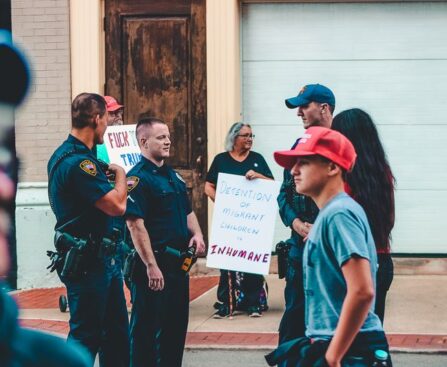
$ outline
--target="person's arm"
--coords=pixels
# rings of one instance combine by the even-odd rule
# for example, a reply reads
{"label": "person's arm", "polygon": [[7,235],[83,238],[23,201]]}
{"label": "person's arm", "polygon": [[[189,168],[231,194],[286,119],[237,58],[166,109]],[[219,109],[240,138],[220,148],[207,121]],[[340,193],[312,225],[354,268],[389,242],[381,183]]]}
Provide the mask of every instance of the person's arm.
{"label": "person's arm", "polygon": [[371,304],[374,298],[374,287],[370,270],[370,263],[366,258],[353,257],[344,264],[341,269],[347,285],[347,292],[343,304],[338,324],[325,356],[327,362],[330,367],[339,367],[342,359],[348,350],[364,322],[366,318]]}
{"label": "person's arm", "polygon": [[206,181],[205,184],[204,191],[207,196],[214,202],[215,200],[216,190],[216,186],[210,182]]}
{"label": "person's arm", "polygon": [[221,165],[222,160],[222,154],[218,154],[213,160],[206,176],[205,186],[204,190],[206,195],[214,202],[215,201],[216,189],[219,171],[219,167],[223,166]]}
{"label": "person's arm", "polygon": [[126,175],[124,169],[119,166],[115,164],[110,164],[108,171],[115,176],[115,183],[114,188],[102,197],[96,201],[94,205],[100,210],[106,214],[112,216],[120,216],[124,215],[126,208],[127,188]]}
{"label": "person's arm", "polygon": [[192,238],[190,239],[189,246],[190,248],[193,244],[194,245],[196,246],[196,250],[198,255],[201,255],[205,253],[205,248],[206,248],[201,229],[197,218],[194,212],[192,211],[191,213],[187,215],[187,225],[188,229],[192,235]]}
{"label": "person's arm", "polygon": [[287,197],[287,189],[288,183],[291,178],[290,172],[284,169],[283,180],[277,200],[279,208],[279,212],[282,222],[283,220],[284,225],[293,229],[292,225],[295,219],[298,219],[297,214],[293,208],[288,202]]}
{"label": "person's arm", "polygon": [[273,175],[267,163],[262,155],[258,153],[254,152],[253,153],[256,158],[257,162],[256,167],[257,167],[255,172],[255,170],[250,170],[246,173],[245,177],[250,180],[259,178],[262,179],[270,180],[274,180],[274,179]]}
{"label": "person's arm", "polygon": [[148,283],[149,288],[154,291],[162,290],[164,287],[164,280],[163,275],[157,264],[152,248],[150,239],[142,218],[132,216],[126,217],[126,223],[129,229],[134,246],[140,257],[147,269]]}

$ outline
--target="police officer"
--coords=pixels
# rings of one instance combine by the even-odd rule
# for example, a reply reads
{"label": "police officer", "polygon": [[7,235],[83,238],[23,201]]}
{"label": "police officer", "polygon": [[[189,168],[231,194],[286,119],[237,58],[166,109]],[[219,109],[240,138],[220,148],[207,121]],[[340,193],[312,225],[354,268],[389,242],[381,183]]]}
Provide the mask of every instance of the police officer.
{"label": "police officer", "polygon": [[181,366],[188,322],[189,306],[189,275],[181,270],[178,257],[167,252],[168,248],[183,251],[194,245],[199,254],[206,251],[202,233],[197,218],[190,205],[185,184],[181,176],[164,162],[169,156],[171,143],[168,126],[161,119],[150,117],[141,117],[136,125],[136,137],[142,153],[142,160],[129,171],[127,176],[128,194],[126,220],[137,254],[135,268],[131,289],[133,304],[130,324],[131,344],[131,367],[146,367],[155,366],[172,367]]}
{"label": "police officer", "polygon": [[[288,170],[284,170],[284,177],[278,198],[279,211],[282,220],[285,225],[291,228],[291,237],[287,242],[291,245],[289,250],[285,292],[285,311],[280,323],[279,332],[279,344],[292,339],[304,336],[305,331],[304,314],[304,297],[302,261],[305,240],[318,213],[318,208],[312,199],[296,192],[293,178]],[[331,127],[333,113],[335,106],[335,97],[330,89],[320,84],[311,84],[303,87],[297,96],[285,100],[286,106],[291,109],[298,108],[297,116],[301,117],[305,129],[311,126]],[[296,147],[297,141],[292,148]]]}
{"label": "police officer", "polygon": [[[64,241],[56,241],[56,247],[65,258],[65,262],[57,268],[61,281],[66,285],[70,315],[70,330],[67,341],[76,341],[87,348],[93,358],[99,353],[100,366],[127,366],[129,359],[129,339],[127,311],[124,295],[120,260],[117,254],[119,250],[114,242],[112,223],[112,216],[124,215],[126,205],[126,183],[124,170],[115,164],[110,164],[106,173],[101,170],[92,150],[96,144],[103,144],[103,137],[107,124],[106,102],[102,96],[90,93],[81,93],[72,102],[72,130],[66,141],[54,152],[48,164],[50,205],[57,218],[56,231]],[[107,175],[114,176],[114,187],[109,181]]]}

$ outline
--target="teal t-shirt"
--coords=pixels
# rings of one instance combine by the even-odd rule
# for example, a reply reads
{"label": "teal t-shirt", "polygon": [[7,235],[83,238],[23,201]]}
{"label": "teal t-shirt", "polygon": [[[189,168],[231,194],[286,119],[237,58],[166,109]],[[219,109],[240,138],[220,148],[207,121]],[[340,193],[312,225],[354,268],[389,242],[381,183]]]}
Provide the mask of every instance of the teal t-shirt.
{"label": "teal t-shirt", "polygon": [[110,163],[109,157],[106,149],[105,144],[101,144],[96,146],[96,154],[97,158],[107,163]]}
{"label": "teal t-shirt", "polygon": [[[312,228],[305,246],[303,262],[305,301],[306,336],[317,339],[329,339],[333,336],[337,326],[347,289],[346,284],[341,268],[351,257],[360,257],[369,260],[373,282],[375,283],[377,268],[377,258],[375,246],[366,215],[361,206],[345,193],[340,193],[329,201],[321,210]],[[379,317],[374,312],[374,302],[372,302],[369,312],[360,332],[383,331]]]}

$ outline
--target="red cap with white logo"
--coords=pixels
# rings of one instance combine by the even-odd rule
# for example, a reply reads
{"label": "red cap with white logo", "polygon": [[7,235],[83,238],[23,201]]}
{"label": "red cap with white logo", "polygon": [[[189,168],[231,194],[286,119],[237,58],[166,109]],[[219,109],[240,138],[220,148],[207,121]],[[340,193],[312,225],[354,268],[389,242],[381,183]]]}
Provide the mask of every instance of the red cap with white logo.
{"label": "red cap with white logo", "polygon": [[341,167],[346,171],[350,171],[353,167],[357,156],[354,148],[352,144],[345,136],[338,132],[324,127],[318,127],[314,126],[306,130],[305,133],[294,149],[286,151],[280,151],[274,152],[274,159],[279,165],[287,169],[291,169],[299,156],[305,156],[320,155],[330,160]]}
{"label": "red cap with white logo", "polygon": [[106,107],[108,112],[112,112],[122,108],[124,108],[124,106],[119,104],[115,98],[110,96],[104,96],[104,98],[106,102]]}

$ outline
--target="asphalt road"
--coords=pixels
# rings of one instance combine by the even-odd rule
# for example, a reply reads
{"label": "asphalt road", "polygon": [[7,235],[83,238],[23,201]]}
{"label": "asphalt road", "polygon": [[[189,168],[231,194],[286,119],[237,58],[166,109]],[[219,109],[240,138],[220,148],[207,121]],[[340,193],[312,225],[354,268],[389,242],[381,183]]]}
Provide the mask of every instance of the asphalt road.
{"label": "asphalt road", "polygon": [[[263,356],[268,351],[258,350],[195,350],[186,350],[184,357],[183,367],[225,367],[229,366],[234,367],[258,367],[267,366]],[[426,354],[404,353],[393,353],[393,367],[447,367],[447,354]]]}

